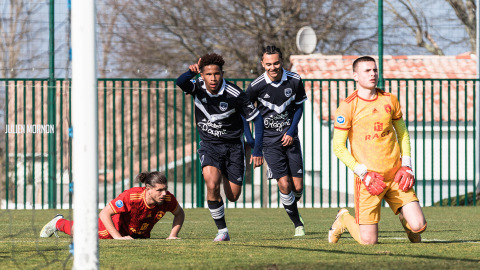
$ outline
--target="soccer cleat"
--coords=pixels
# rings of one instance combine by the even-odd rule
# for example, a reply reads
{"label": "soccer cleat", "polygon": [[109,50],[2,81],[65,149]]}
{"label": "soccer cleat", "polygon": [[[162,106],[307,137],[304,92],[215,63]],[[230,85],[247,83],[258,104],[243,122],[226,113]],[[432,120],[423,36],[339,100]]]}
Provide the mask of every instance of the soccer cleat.
{"label": "soccer cleat", "polygon": [[297,237],[301,236],[305,236],[305,231],[303,226],[299,226],[295,228],[295,235],[293,236]]}
{"label": "soccer cleat", "polygon": [[40,237],[45,238],[53,236],[51,235],[54,234],[58,238],[57,230],[56,225],[57,221],[64,218],[64,216],[60,214],[57,214],[52,220],[43,227],[40,233]]}
{"label": "soccer cleat", "polygon": [[329,231],[328,238],[329,243],[337,243],[339,240],[341,236],[345,231],[345,227],[344,226],[341,218],[343,214],[348,213],[348,209],[340,209],[336,216],[335,220],[331,227]]}
{"label": "soccer cleat", "polygon": [[415,233],[408,229],[406,225],[407,223],[406,218],[405,220],[403,216],[400,212],[399,217],[400,221],[407,234],[408,239],[413,243],[421,243],[421,234],[419,233]]}
{"label": "soccer cleat", "polygon": [[230,241],[230,239],[228,231],[226,232],[218,232],[216,235],[215,239],[212,241],[215,242],[226,241]]}

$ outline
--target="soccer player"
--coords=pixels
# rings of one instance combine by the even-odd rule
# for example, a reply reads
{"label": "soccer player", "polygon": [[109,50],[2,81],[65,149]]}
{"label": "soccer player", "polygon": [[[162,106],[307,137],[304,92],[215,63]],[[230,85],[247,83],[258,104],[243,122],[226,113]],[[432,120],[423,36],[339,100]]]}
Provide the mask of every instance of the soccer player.
{"label": "soccer player", "polygon": [[[263,134],[263,125],[261,115],[242,90],[234,84],[223,79],[223,66],[225,62],[221,56],[213,53],[202,56],[197,63],[189,66],[189,70],[177,79],[177,84],[185,93],[190,95],[194,98],[195,106],[195,120],[201,140],[198,152],[207,189],[207,201],[208,207],[218,229],[214,242],[230,240],[229,232],[226,225],[223,200],[220,194],[220,185],[222,181],[226,197],[230,201],[234,202],[239,198],[244,179],[246,166],[245,161],[245,148],[243,142],[243,125],[241,115],[248,121],[255,120],[256,139],[261,141]],[[262,165],[263,161],[262,156],[257,156],[258,148],[254,152],[254,167]],[[202,75],[196,80],[192,79],[198,74]],[[261,147],[260,142],[255,148]]]}
{"label": "soccer player", "polygon": [[[294,224],[295,228],[295,236],[305,236],[304,224],[297,207],[297,201],[301,198],[303,191],[303,162],[301,146],[297,132],[297,127],[303,112],[303,103],[307,98],[302,80],[298,74],[282,69],[283,61],[281,50],[275,46],[267,46],[263,52],[261,63],[266,72],[251,83],[246,91],[251,101],[255,102],[264,120],[263,154],[268,166],[268,178],[277,180],[278,187],[280,191],[280,199],[288,215]],[[245,133],[247,137],[251,135],[249,131]],[[257,139],[254,146],[257,147]]]}
{"label": "soccer player", "polygon": [[[98,234],[100,239],[106,239],[129,240],[141,238],[150,238],[150,233],[154,226],[167,212],[171,212],[174,216],[171,233],[167,239],[179,239],[178,234],[183,224],[185,216],[184,212],[174,196],[174,195],[167,191],[167,180],[165,176],[159,172],[141,172],[135,179],[145,185],[145,187],[136,187],[126,190],[108,204],[99,214],[99,230]],[[64,219],[64,215],[56,215],[52,220],[43,227],[40,233],[40,237],[50,237],[54,233],[58,238],[57,231],[61,231],[72,236],[75,222]]]}
{"label": "soccer player", "polygon": [[[376,244],[378,239],[378,223],[380,219],[381,202],[383,198],[398,217],[412,244],[421,242],[420,234],[426,230],[427,224],[415,193],[412,188],[415,182],[412,166],[409,134],[403,118],[398,98],[375,87],[378,81],[378,70],[374,59],[366,55],[355,60],[353,64],[353,77],[358,84],[358,89],[343,101],[337,109],[335,115],[333,142],[333,149],[337,157],[355,173],[354,185],[355,217],[349,214],[347,209],[341,209],[338,213],[334,222],[330,229],[328,238],[330,243],[337,243],[346,228],[359,244]],[[346,147],[347,136],[350,140],[351,154]]]}

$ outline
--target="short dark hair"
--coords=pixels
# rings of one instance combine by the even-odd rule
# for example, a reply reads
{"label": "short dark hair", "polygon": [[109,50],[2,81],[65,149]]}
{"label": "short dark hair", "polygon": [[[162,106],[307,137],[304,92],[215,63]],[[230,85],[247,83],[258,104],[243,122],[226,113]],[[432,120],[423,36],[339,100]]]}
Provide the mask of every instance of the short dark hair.
{"label": "short dark hair", "polygon": [[278,54],[280,59],[283,59],[281,50],[279,48],[274,45],[270,45],[263,48],[262,59],[263,60],[264,53],[265,54],[271,55],[274,54]]}
{"label": "short dark hair", "polygon": [[167,185],[167,179],[165,175],[157,171],[152,171],[154,172],[143,172],[137,175],[135,180],[142,183],[153,187],[157,184],[162,184]]}
{"label": "short dark hair", "polygon": [[352,66],[353,72],[356,72],[356,70],[358,63],[363,62],[376,62],[375,59],[369,56],[362,56],[360,57],[355,60],[354,61]]}
{"label": "short dark hair", "polygon": [[222,56],[215,53],[211,53],[213,54],[206,54],[201,57],[200,66],[199,64],[199,68],[203,73],[203,67],[210,65],[216,65],[220,67],[220,70],[223,70],[223,66],[225,62]]}

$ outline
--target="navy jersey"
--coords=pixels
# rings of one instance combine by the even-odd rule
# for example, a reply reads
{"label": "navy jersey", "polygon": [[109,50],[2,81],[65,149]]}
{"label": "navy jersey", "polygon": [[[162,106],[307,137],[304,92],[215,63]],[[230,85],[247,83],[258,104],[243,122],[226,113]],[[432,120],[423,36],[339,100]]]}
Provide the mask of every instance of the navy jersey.
{"label": "navy jersey", "polygon": [[208,91],[201,76],[198,80],[192,80],[180,86],[185,93],[193,96],[195,104],[195,118],[197,127],[202,141],[217,142],[239,142],[243,132],[243,122],[240,116],[241,115],[248,121],[252,120],[257,116],[259,112],[249,99],[244,91],[234,84],[224,80],[220,89],[216,96]]}
{"label": "navy jersey", "polygon": [[[257,102],[257,107],[264,119],[264,138],[263,142],[264,146],[277,145],[281,140],[283,136],[291,126],[295,110],[295,106],[303,103],[307,98],[301,77],[296,73],[287,71],[283,69],[283,74],[280,81],[272,82],[266,73],[261,75],[250,84],[246,91],[250,101]],[[293,137],[297,137],[297,132],[295,132]]]}

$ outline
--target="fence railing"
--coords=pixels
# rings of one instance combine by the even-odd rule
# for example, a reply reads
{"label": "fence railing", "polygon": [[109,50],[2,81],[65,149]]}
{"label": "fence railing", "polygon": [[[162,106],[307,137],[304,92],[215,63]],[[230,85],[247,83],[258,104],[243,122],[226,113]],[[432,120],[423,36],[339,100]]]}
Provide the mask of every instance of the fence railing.
{"label": "fence railing", "polygon": [[[98,126],[99,182],[99,207],[103,207],[124,190],[140,184],[133,182],[138,172],[156,170],[163,171],[169,180],[169,189],[184,207],[204,207],[206,195],[199,161],[196,156],[199,140],[193,117],[194,104],[190,96],[186,96],[177,87],[174,79],[98,79],[98,123],[91,123]],[[71,179],[71,147],[69,134],[72,100],[69,80],[57,79],[52,93],[56,97],[48,102],[48,79],[1,79],[0,85],[5,91],[5,176],[1,184],[2,208],[26,209],[31,208],[72,208]],[[476,80],[436,79],[387,79],[385,90],[396,95],[399,99],[411,137],[412,157],[417,180],[415,188],[421,205],[459,205],[461,196],[471,192],[476,193],[476,153],[478,146],[476,140]],[[320,80],[304,79],[308,98],[299,128],[299,136],[302,143],[305,167],[304,195],[299,207],[332,207],[353,206],[353,174],[337,159],[332,150],[333,120],[335,111],[341,101],[354,91],[356,86],[354,80]],[[255,170],[248,164],[241,197],[236,203],[227,203],[228,207],[280,207],[279,192],[275,181],[268,181],[266,177],[266,165]],[[245,90],[251,79],[229,79]],[[54,131],[53,146],[49,152],[47,138]],[[47,118],[49,111],[55,115],[50,124]],[[49,173],[48,162],[53,163],[53,172]]]}

